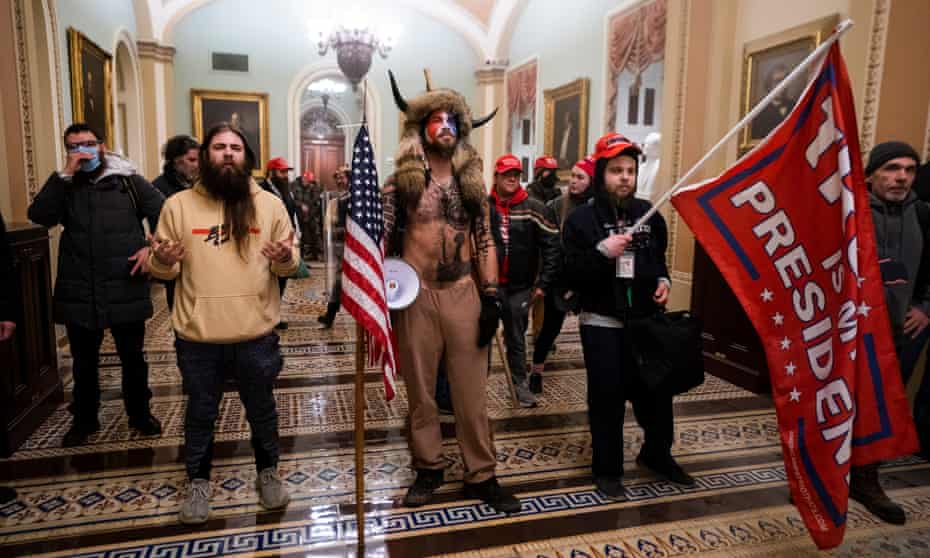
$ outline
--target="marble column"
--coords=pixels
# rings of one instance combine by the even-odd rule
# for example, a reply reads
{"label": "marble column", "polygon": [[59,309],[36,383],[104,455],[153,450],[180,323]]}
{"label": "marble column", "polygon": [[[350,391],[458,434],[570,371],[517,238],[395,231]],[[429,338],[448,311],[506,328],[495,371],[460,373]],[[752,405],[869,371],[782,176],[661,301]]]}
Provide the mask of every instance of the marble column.
{"label": "marble column", "polygon": [[173,60],[176,50],[172,47],[149,41],[137,41],[143,96],[143,105],[142,112],[144,128],[144,138],[146,167],[143,174],[150,179],[160,174],[161,162],[161,147],[169,137],[175,134],[173,98]]}
{"label": "marble column", "polygon": [[506,137],[506,99],[505,74],[507,65],[505,61],[489,61],[484,65],[478,68],[475,73],[477,84],[477,100],[472,108],[473,114],[477,117],[486,115],[498,108],[498,114],[487,124],[472,134],[471,140],[484,161],[484,176],[487,188],[491,188],[493,163],[496,158],[504,153]]}

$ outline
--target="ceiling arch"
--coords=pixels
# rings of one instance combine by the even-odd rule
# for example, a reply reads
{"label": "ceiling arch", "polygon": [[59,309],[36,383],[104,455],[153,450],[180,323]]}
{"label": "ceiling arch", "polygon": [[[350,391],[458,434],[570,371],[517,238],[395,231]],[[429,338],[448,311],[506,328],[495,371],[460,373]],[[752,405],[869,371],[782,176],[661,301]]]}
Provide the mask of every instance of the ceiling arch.
{"label": "ceiling arch", "polygon": [[[433,0],[425,3],[420,0],[396,0],[447,25],[462,35],[482,61],[500,61],[509,43],[509,35],[527,0]],[[173,30],[184,17],[199,7],[218,0],[134,0],[139,35],[141,40],[152,40],[170,45]]]}

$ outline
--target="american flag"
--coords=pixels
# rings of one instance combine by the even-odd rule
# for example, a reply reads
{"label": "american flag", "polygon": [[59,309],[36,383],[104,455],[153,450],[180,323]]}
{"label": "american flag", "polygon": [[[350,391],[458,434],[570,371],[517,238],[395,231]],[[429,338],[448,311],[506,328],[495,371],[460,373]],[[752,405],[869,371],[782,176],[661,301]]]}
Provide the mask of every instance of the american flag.
{"label": "american flag", "polygon": [[387,401],[394,398],[396,383],[396,341],[392,329],[386,297],[383,270],[383,213],[374,154],[371,146],[367,127],[363,124],[356,138],[352,157],[349,204],[346,217],[346,232],[342,271],[342,305],[364,329],[367,334],[370,364],[379,363],[382,368]]}

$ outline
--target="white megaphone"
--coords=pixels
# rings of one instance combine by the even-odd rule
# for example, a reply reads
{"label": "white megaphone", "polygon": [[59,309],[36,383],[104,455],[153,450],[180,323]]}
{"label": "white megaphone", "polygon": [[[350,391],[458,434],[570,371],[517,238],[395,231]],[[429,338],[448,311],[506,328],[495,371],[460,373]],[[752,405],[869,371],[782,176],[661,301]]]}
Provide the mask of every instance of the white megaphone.
{"label": "white megaphone", "polygon": [[409,307],[417,298],[420,288],[420,281],[418,275],[412,266],[400,258],[385,258],[384,263],[384,273],[387,304],[389,310],[400,310]]}

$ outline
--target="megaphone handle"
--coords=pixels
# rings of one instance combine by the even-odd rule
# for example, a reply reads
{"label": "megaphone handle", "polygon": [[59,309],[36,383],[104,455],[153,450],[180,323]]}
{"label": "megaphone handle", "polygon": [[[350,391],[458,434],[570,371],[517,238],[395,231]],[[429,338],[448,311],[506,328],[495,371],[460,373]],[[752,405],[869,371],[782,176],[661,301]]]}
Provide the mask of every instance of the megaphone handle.
{"label": "megaphone handle", "polygon": [[494,335],[499,354],[503,363],[504,373],[506,377],[506,382],[512,398],[513,408],[520,408],[511,372],[500,334],[499,328]]}

